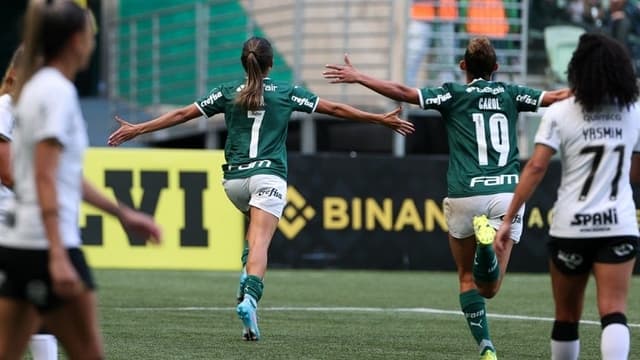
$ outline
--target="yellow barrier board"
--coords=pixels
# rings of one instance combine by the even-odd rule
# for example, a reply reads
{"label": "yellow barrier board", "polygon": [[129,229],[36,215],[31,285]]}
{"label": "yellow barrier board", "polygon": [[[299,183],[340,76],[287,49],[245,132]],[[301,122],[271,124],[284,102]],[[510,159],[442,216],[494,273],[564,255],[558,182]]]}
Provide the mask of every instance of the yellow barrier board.
{"label": "yellow barrier board", "polygon": [[89,181],[109,196],[118,198],[125,203],[152,215],[162,227],[164,242],[160,245],[145,244],[143,240],[127,234],[116,219],[88,205],[82,205],[79,224],[82,228],[83,248],[90,264],[98,268],[237,270],[241,268],[240,259],[243,247],[244,231],[244,217],[227,199],[221,184],[224,159],[223,151],[192,150],[131,149],[91,148],[85,155],[85,175]]}

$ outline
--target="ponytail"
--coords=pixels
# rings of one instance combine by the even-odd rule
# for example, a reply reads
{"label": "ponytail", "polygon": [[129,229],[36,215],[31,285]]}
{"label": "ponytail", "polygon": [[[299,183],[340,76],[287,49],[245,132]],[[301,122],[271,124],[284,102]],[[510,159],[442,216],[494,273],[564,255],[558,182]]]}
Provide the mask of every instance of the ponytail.
{"label": "ponytail", "polygon": [[248,110],[258,110],[264,105],[263,92],[263,75],[258,62],[254,53],[250,53],[247,58],[247,66],[246,70],[247,76],[247,80],[245,85],[237,96],[237,103]]}
{"label": "ponytail", "polygon": [[41,51],[42,43],[42,27],[44,8],[46,5],[43,1],[31,0],[28,7],[25,18],[25,23],[23,39],[24,49],[22,65],[18,68],[15,85],[12,91],[13,103],[17,103],[24,84],[42,67]]}
{"label": "ponytail", "polygon": [[16,80],[16,75],[17,71],[22,68],[23,61],[23,57],[24,49],[22,45],[16,49],[6,70],[0,88],[0,95],[4,95],[10,93],[14,87]]}
{"label": "ponytail", "polygon": [[67,0],[31,0],[27,9],[23,34],[24,54],[24,61],[17,75],[16,85],[13,94],[16,103],[25,84],[42,66],[60,55],[67,46],[72,36],[78,32],[85,30],[88,25],[88,11],[73,1]]}
{"label": "ponytail", "polygon": [[268,73],[273,64],[273,52],[270,44],[266,39],[258,37],[252,37],[244,43],[241,61],[247,75],[247,80],[244,86],[236,98],[236,103],[248,110],[257,110],[262,108],[264,104],[264,98],[263,79]]}

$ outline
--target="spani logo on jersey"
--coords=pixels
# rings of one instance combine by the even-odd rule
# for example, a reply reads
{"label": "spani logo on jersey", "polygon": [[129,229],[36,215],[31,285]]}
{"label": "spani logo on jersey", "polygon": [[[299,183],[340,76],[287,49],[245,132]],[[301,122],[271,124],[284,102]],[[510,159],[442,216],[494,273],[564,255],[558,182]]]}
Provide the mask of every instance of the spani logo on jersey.
{"label": "spani logo on jersey", "polygon": [[572,226],[594,226],[607,225],[618,224],[617,212],[616,208],[611,208],[602,212],[592,213],[580,213],[574,214],[574,219],[571,223]]}
{"label": "spani logo on jersey", "polygon": [[301,98],[294,95],[292,95],[291,98],[291,100],[297,103],[297,104],[301,106],[305,106],[311,108],[313,108],[315,104],[307,98]]}
{"label": "spani logo on jersey", "polygon": [[519,181],[519,174],[512,174],[506,175],[492,176],[481,176],[472,178],[470,183],[470,187],[474,188],[477,184],[485,186],[494,186],[508,184],[517,184]]}

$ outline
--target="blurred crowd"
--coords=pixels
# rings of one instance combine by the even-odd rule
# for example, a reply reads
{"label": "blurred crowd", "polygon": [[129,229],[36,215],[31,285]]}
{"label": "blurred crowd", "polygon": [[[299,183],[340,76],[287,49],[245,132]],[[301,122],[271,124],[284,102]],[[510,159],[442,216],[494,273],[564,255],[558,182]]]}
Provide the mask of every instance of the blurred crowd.
{"label": "blurred crowd", "polygon": [[640,55],[640,1],[636,0],[537,0],[531,2],[531,17],[537,20],[531,22],[531,27],[542,30],[545,26],[570,23],[584,28],[588,31],[606,33],[626,45],[636,60]]}

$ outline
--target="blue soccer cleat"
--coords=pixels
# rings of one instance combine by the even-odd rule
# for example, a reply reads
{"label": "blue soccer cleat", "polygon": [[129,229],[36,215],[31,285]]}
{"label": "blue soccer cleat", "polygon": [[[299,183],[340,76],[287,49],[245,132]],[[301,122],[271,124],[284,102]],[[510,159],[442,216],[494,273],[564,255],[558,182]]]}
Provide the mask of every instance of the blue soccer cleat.
{"label": "blue soccer cleat", "polygon": [[260,333],[258,328],[257,319],[257,302],[253,297],[249,295],[245,295],[241,303],[237,305],[237,309],[236,310],[239,317],[243,324],[243,338],[248,341],[258,341],[260,337]]}

